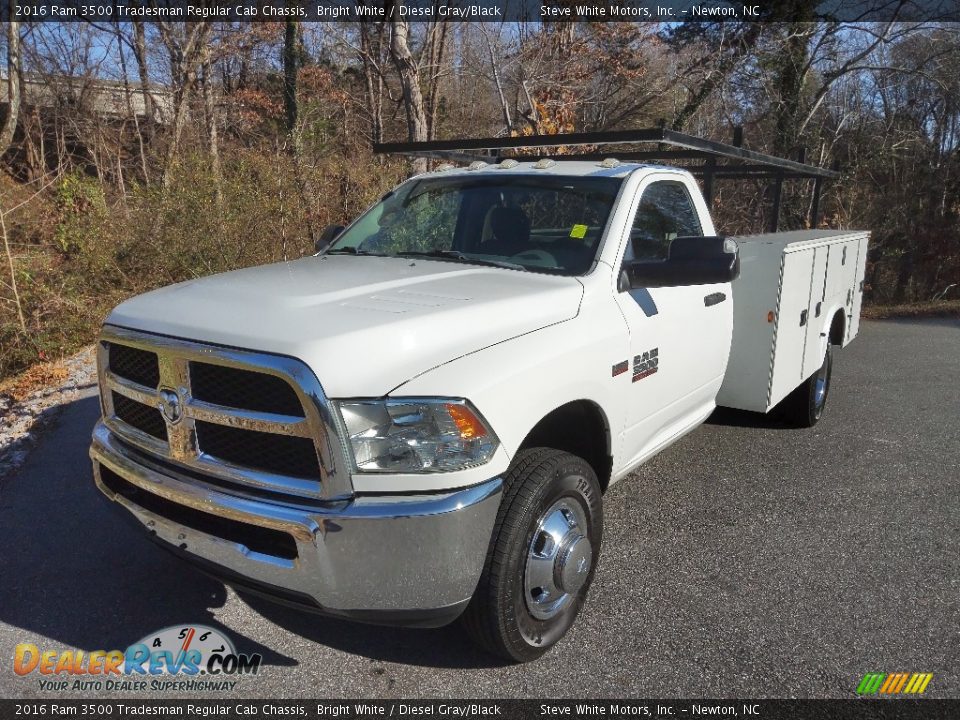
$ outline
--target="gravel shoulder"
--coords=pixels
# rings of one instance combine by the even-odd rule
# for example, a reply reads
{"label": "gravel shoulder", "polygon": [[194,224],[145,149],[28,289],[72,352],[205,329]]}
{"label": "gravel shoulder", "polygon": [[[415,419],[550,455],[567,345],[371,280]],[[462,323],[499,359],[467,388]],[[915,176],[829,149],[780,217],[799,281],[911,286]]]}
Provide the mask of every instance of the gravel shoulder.
{"label": "gravel shoulder", "polygon": [[[94,346],[89,346],[61,362],[37,368],[4,383],[0,392],[0,480],[11,474],[23,464],[44,428],[52,422],[66,405],[77,400],[84,391],[96,387],[96,372]],[[47,385],[48,377],[61,378],[53,385]]]}

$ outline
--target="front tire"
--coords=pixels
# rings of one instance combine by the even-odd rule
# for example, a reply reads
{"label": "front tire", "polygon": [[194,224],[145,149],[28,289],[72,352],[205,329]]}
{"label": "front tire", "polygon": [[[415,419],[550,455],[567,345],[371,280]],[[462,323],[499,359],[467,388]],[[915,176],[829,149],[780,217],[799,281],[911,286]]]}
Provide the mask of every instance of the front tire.
{"label": "front tire", "polygon": [[481,578],[472,600],[463,616],[463,624],[470,635],[483,649],[514,662],[527,662],[538,658],[561,639],[574,623],[593,579],[602,541],[602,501],[596,474],[586,461],[569,453],[547,448],[535,448],[519,452],[504,480],[504,493]]}

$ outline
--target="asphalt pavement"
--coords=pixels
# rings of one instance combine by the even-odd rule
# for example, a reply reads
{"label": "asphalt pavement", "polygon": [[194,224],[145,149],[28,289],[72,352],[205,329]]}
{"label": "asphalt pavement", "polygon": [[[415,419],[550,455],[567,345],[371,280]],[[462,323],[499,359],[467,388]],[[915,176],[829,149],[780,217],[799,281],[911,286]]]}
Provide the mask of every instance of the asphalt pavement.
{"label": "asphalt pavement", "polygon": [[[724,411],[614,487],[604,496],[605,538],[596,580],[579,621],[565,640],[540,660],[527,666],[505,665],[475,649],[456,626],[433,631],[359,626],[244,598],[165,553],[120,518],[94,487],[87,458],[90,431],[99,413],[92,393],[67,407],[18,473],[0,483],[0,697],[89,697],[98,693],[40,691],[37,673],[21,678],[11,670],[14,647],[28,641],[48,650],[125,648],[153,631],[176,624],[206,624],[226,631],[242,652],[263,654],[261,674],[242,679],[236,694],[262,698],[369,697],[851,697],[866,672],[929,672],[935,675],[925,693],[931,697],[960,697],[960,380],[960,320],[864,322],[858,340],[836,355],[832,389],[824,419],[812,430],[789,429],[761,416]],[[130,699],[150,694],[100,693]]]}

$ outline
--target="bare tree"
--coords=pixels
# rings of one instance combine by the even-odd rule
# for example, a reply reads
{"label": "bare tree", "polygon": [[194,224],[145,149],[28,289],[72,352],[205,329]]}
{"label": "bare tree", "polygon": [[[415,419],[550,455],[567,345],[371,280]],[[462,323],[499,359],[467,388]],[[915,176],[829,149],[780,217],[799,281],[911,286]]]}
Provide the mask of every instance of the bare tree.
{"label": "bare tree", "polygon": [[19,116],[20,104],[20,82],[21,66],[20,45],[19,22],[13,19],[16,14],[17,4],[16,0],[9,0],[9,17],[11,18],[7,24],[8,47],[7,56],[7,79],[8,91],[7,95],[8,109],[4,124],[0,132],[0,157],[4,154],[12,142],[16,129]]}
{"label": "bare tree", "polygon": [[490,33],[485,24],[481,23],[478,27],[484,39],[488,53],[493,81],[495,86],[502,111],[505,131],[508,132],[512,129],[512,121],[510,112],[510,108],[505,95],[498,54],[495,50]]}
{"label": "bare tree", "polygon": [[383,52],[385,29],[385,23],[360,22],[359,26],[360,46],[359,55],[363,68],[367,107],[370,115],[372,141],[376,143],[383,142],[383,110],[384,76],[381,61]]}
{"label": "bare tree", "polygon": [[[116,34],[118,55],[120,63],[126,108],[128,116],[132,119],[138,146],[144,183],[149,186],[150,182],[150,177],[147,160],[144,132],[141,127],[138,114],[133,106],[124,45],[127,41],[123,33],[119,21],[115,21],[114,28]],[[143,97],[145,114],[149,115],[151,101],[148,94],[144,93]],[[118,158],[118,173],[120,163]]]}
{"label": "bare tree", "polygon": [[423,51],[417,67],[418,75],[422,77],[425,70],[426,88],[425,108],[427,123],[427,140],[434,139],[439,118],[439,107],[442,96],[442,79],[448,72],[447,53],[448,30],[452,23],[444,21],[434,21],[428,25]]}
{"label": "bare tree", "polygon": [[[408,22],[403,20],[392,20],[390,24],[391,34],[391,56],[398,73],[407,121],[407,135],[409,141],[426,141],[429,137],[429,128],[420,81],[418,66],[409,48],[409,38],[410,26]],[[427,171],[427,162],[425,158],[416,158],[412,163],[413,173],[421,173]]]}
{"label": "bare tree", "polygon": [[718,23],[714,26],[708,23],[698,24],[686,24],[674,39],[683,54],[694,55],[688,49],[692,45],[703,47],[703,52],[695,55],[692,62],[688,61],[678,79],[689,86],[688,96],[684,104],[674,115],[671,128],[682,131],[711,95],[727,84],[737,68],[748,59],[763,31],[763,23],[750,23],[736,24]]}
{"label": "bare tree", "polygon": [[217,112],[214,94],[214,85],[212,68],[213,62],[213,52],[210,44],[206,43],[203,48],[201,64],[202,72],[201,81],[204,110],[211,163],[211,168],[214,176],[216,201],[222,225],[224,211],[224,201]]}
{"label": "bare tree", "polygon": [[298,21],[289,18],[285,23],[285,29],[283,51],[283,94],[287,134],[292,138],[297,134],[298,114],[297,82],[300,63],[299,54]]}
{"label": "bare tree", "polygon": [[182,23],[176,28],[170,22],[161,22],[157,24],[162,39],[170,55],[171,76],[173,84],[174,116],[172,130],[164,165],[162,180],[164,188],[168,188],[172,180],[173,165],[179,150],[179,146],[189,113],[189,99],[196,85],[198,68],[211,25],[210,20],[199,23]]}
{"label": "bare tree", "polygon": [[299,121],[299,109],[297,93],[297,84],[299,69],[302,63],[303,48],[301,40],[299,22],[288,17],[285,24],[283,52],[284,83],[283,90],[287,137],[296,175],[297,185],[302,201],[306,209],[307,230],[311,243],[315,244],[318,238],[313,221],[313,206],[315,195],[304,168],[303,139]]}
{"label": "bare tree", "polygon": [[134,37],[133,47],[135,58],[137,62],[141,89],[147,119],[152,121],[156,119],[156,105],[150,91],[149,71],[147,58],[145,26],[142,21],[133,21]]}

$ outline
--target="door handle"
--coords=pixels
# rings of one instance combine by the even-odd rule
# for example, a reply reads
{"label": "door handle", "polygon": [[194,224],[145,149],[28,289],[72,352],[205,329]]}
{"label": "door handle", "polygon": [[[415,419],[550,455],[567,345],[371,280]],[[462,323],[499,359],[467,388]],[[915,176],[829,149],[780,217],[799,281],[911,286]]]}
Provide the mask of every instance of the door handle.
{"label": "door handle", "polygon": [[724,293],[717,292],[708,295],[704,297],[704,306],[709,307],[718,304],[726,300],[726,296]]}
{"label": "door handle", "polygon": [[800,326],[804,326],[807,322],[808,312],[807,310],[802,310],[800,316]]}

